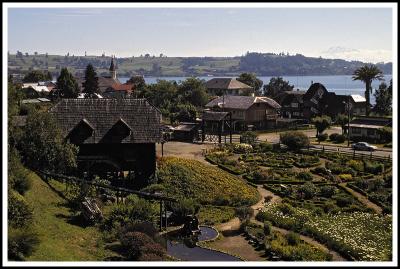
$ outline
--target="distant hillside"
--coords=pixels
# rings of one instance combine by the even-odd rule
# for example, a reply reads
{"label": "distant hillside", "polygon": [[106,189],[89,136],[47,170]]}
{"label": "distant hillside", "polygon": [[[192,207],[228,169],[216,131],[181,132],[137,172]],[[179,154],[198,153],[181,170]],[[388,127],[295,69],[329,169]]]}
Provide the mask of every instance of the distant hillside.
{"label": "distant hillside", "polygon": [[[205,76],[209,75],[218,76],[235,76],[243,72],[253,72],[260,76],[305,75],[351,75],[355,69],[365,64],[359,61],[349,61],[338,59],[327,59],[311,57],[307,57],[300,54],[292,55],[265,53],[247,53],[246,55],[238,57],[159,57],[147,55],[142,57],[117,58],[118,75],[127,77],[138,74],[148,76]],[[78,75],[83,73],[86,66],[90,63],[94,65],[100,75],[106,75],[110,64],[111,58],[106,56],[77,56],[71,55],[67,56],[49,55],[40,54],[34,55],[19,54],[9,54],[8,61],[9,74],[24,74],[30,70],[39,69],[47,69],[57,77],[62,67],[67,67],[74,73]],[[392,63],[380,63],[376,65],[386,74],[392,74]]]}

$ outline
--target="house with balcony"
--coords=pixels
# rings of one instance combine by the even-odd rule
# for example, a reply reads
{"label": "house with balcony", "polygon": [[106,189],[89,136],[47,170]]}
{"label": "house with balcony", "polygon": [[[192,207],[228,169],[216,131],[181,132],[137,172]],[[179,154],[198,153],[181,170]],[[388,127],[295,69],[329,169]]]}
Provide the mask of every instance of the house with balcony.
{"label": "house with balcony", "polygon": [[230,95],[237,96],[245,95],[248,96],[254,96],[254,89],[250,86],[237,80],[236,78],[213,78],[205,83],[205,86],[209,95],[214,96]]}
{"label": "house with balcony", "polygon": [[276,127],[276,121],[281,107],[277,102],[270,98],[266,97],[242,96],[231,96],[222,96],[214,99],[207,104],[205,107],[213,111],[226,112],[230,113],[232,121],[232,126],[234,131],[243,130],[248,130],[250,125],[256,129],[264,129]]}
{"label": "house with balcony", "polygon": [[[392,127],[392,118],[380,117],[374,117],[360,116],[355,118],[350,122],[349,127],[349,135],[351,140],[358,141],[378,141],[380,138],[380,134],[379,129],[386,127]],[[346,128],[347,130],[347,125]]]}

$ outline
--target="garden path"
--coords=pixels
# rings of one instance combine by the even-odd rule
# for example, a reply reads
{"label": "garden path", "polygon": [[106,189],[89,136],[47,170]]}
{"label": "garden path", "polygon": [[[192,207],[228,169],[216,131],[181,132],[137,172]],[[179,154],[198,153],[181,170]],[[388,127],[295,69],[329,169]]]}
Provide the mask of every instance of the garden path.
{"label": "garden path", "polygon": [[339,185],[343,187],[347,191],[354,197],[359,201],[365,205],[366,207],[371,208],[377,213],[380,214],[382,213],[382,208],[376,204],[370,201],[367,197],[356,191],[348,187],[347,188],[347,183],[340,183]]}
{"label": "garden path", "polygon": [[[253,215],[252,215],[250,220],[255,223],[261,225],[263,225],[263,223],[255,219],[256,214],[258,213],[255,212],[263,208],[264,204],[264,198],[267,196],[271,196],[273,197],[270,202],[271,203],[277,203],[281,202],[282,198],[265,189],[262,185],[258,185],[257,188],[262,198],[261,199],[258,203],[252,206],[254,210]],[[329,248],[310,237],[304,235],[300,235],[300,239],[307,243],[312,245],[323,250],[324,251],[331,254],[332,256],[332,260],[335,261],[347,261],[340,254],[334,251],[329,249]],[[285,235],[291,231],[285,229],[274,226],[272,226],[272,230],[277,231]]]}

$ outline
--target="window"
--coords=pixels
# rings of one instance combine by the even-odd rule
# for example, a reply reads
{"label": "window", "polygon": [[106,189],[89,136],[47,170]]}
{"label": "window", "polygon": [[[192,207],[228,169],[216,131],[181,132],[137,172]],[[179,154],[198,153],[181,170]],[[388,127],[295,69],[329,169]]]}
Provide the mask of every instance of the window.
{"label": "window", "polygon": [[352,129],[351,127],[351,132],[354,134],[361,134],[361,128],[357,128],[353,127]]}
{"label": "window", "polygon": [[237,116],[240,117],[244,117],[244,112],[242,111],[237,111]]}
{"label": "window", "polygon": [[298,108],[298,106],[299,108],[298,103],[291,103],[291,107]]}
{"label": "window", "polygon": [[319,88],[317,94],[320,99],[322,98],[324,92],[323,89],[320,88],[320,90]]}
{"label": "window", "polygon": [[318,101],[313,97],[310,101],[314,103],[314,104],[318,104]]}
{"label": "window", "polygon": [[376,133],[374,129],[367,129],[367,135],[370,136],[375,136],[376,134]]}

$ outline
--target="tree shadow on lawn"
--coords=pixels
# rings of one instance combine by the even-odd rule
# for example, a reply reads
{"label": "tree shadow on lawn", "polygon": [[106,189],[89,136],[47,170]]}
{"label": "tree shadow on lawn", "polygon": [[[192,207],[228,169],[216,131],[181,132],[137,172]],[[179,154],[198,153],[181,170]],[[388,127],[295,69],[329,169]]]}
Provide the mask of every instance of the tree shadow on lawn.
{"label": "tree shadow on lawn", "polygon": [[59,214],[54,215],[58,218],[64,219],[66,222],[72,225],[77,226],[83,228],[85,228],[93,226],[93,225],[89,223],[85,220],[81,214],[79,214],[75,215],[75,214],[68,215],[61,213],[57,213]]}

